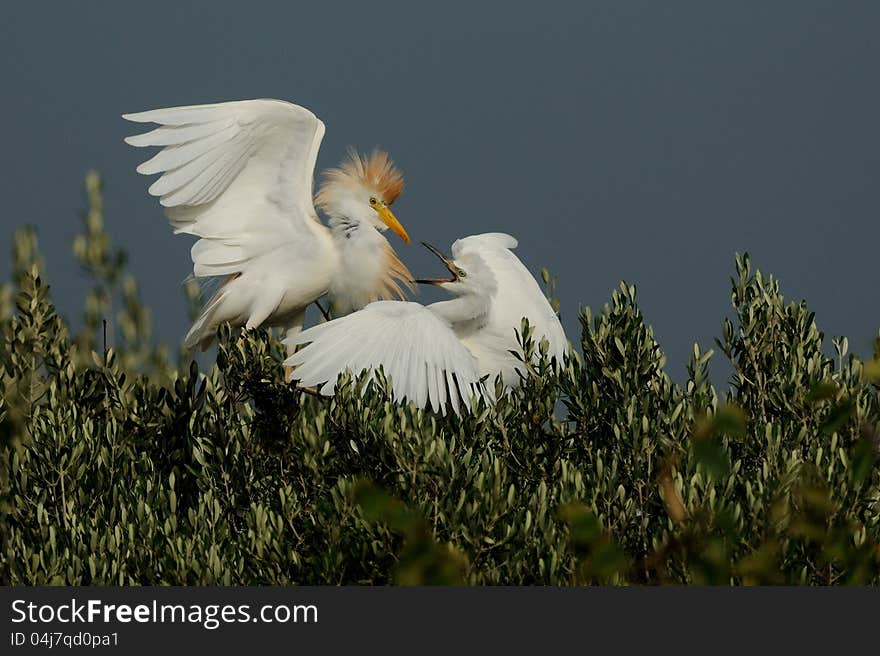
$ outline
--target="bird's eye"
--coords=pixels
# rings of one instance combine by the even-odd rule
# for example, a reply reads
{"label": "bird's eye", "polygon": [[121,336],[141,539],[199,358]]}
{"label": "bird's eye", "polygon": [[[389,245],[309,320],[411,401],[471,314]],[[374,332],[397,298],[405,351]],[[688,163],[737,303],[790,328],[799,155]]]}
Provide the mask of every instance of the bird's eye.
{"label": "bird's eye", "polygon": [[466,271],[462,270],[459,269],[458,273],[458,277],[460,278],[464,278],[468,276],[467,275]]}
{"label": "bird's eye", "polygon": [[376,205],[377,204],[377,200],[375,197],[371,197],[368,202],[372,205]]}

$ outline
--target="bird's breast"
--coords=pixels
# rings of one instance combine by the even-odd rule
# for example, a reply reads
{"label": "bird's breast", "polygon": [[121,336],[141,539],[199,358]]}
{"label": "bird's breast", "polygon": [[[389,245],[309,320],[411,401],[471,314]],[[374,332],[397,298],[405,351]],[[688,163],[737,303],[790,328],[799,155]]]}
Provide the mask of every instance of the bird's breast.
{"label": "bird's breast", "polygon": [[359,309],[376,299],[381,279],[385,273],[386,267],[379,257],[369,257],[355,258],[342,256],[335,274],[331,282],[329,292],[330,299],[336,314],[346,314]]}
{"label": "bird's breast", "polygon": [[406,269],[398,259],[387,240],[371,228],[362,228],[349,238],[339,234],[335,239],[338,256],[337,268],[330,285],[328,293],[335,315],[347,314],[360,309],[375,300],[396,298],[404,298],[398,283],[411,277]]}

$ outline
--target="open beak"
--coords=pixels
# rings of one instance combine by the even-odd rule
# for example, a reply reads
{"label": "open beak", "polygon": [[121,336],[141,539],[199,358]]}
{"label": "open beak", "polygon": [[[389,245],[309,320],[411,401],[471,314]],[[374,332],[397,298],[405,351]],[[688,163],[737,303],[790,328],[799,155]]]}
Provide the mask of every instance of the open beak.
{"label": "open beak", "polygon": [[456,282],[459,278],[459,270],[453,261],[432,245],[426,242],[421,242],[424,246],[437,256],[444,264],[451,274],[452,278],[420,279],[415,280],[416,283],[437,285],[445,283],[449,283]]}
{"label": "open beak", "polygon": [[409,244],[411,240],[409,236],[404,228],[387,205],[384,204],[376,209],[381,220],[396,234],[406,243]]}

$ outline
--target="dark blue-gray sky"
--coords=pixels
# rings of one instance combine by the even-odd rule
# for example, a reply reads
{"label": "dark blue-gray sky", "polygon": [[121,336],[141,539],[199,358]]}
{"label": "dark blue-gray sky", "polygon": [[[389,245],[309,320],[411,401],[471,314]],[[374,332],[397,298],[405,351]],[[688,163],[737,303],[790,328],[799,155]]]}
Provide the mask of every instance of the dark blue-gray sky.
{"label": "dark blue-gray sky", "polygon": [[[642,309],[669,357],[669,373],[680,378],[694,340],[709,347],[729,306],[729,284],[734,252],[748,250],[759,267],[780,277],[787,296],[807,299],[827,336],[847,334],[854,349],[865,352],[880,323],[876,270],[880,225],[878,220],[880,3],[801,0],[794,2],[662,2],[649,1],[505,4],[280,2],[18,3],[6,7],[0,27],[2,245],[0,267],[8,269],[8,238],[16,224],[37,224],[56,300],[63,313],[77,313],[83,288],[68,247],[82,206],[81,181],[86,168],[99,168],[106,180],[106,221],[116,243],[126,248],[163,340],[177,341],[187,328],[180,283],[190,270],[188,238],[173,236],[135,167],[144,155],[121,142],[133,130],[118,114],[155,107],[257,97],[287,98],[313,109],[328,125],[318,167],[335,165],[347,145],[387,148],[407,174],[407,189],[394,208],[412,236],[447,247],[458,236],[492,230],[509,231],[520,239],[519,256],[535,271],[544,264],[559,275],[565,328],[575,337],[578,303],[600,309],[621,278],[638,285]],[[418,246],[397,248],[414,273],[434,273],[437,264]]]}

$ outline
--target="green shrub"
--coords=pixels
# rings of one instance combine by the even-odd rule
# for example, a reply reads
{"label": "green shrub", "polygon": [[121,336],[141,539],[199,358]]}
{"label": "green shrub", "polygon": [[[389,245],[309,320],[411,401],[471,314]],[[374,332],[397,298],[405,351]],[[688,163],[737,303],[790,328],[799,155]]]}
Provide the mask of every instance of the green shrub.
{"label": "green shrub", "polygon": [[[383,384],[346,379],[334,400],[320,399],[284,384],[279,339],[263,330],[240,336],[222,329],[216,363],[208,372],[150,340],[150,319],[119,250],[113,250],[103,224],[99,178],[87,177],[88,212],[73,252],[92,282],[77,333],[55,313],[33,231],[21,230],[14,237],[12,280],[0,293],[0,516],[0,582],[7,584],[226,584],[460,583],[475,584],[716,583],[880,583],[880,476],[877,469],[880,364],[849,355],[846,339],[834,340],[835,358],[825,357],[822,334],[805,304],[785,303],[776,280],[752,269],[748,256],[738,257],[732,285],[732,317],[724,320],[718,347],[733,367],[729,390],[720,395],[709,381],[712,353],[695,346],[684,385],[675,384],[664,371],[665,358],[637,304],[635,287],[623,283],[600,314],[581,313],[580,355],[556,378],[546,362],[532,368],[522,389],[459,419],[392,405]],[[524,324],[521,338],[527,351],[540,348]]]}

